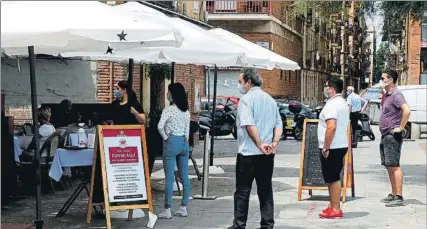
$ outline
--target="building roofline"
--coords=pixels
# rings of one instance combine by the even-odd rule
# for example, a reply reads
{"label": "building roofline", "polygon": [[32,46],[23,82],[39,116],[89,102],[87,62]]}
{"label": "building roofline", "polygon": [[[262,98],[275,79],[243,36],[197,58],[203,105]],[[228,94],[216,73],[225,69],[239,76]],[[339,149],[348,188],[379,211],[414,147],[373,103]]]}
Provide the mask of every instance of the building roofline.
{"label": "building roofline", "polygon": [[206,23],[202,21],[199,21],[185,15],[169,10],[162,7],[148,2],[142,1],[138,1],[138,3],[139,3],[152,8],[160,11],[163,13],[168,15],[169,16],[174,16],[187,21],[189,22],[205,28],[206,29],[214,29],[215,27]]}

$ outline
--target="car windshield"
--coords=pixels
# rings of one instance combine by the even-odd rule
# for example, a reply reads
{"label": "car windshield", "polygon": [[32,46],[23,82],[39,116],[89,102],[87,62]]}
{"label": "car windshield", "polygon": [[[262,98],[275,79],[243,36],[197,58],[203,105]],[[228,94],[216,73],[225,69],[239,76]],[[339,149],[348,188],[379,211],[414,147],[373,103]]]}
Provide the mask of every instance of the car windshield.
{"label": "car windshield", "polygon": [[380,99],[381,97],[381,89],[375,89],[371,88],[370,90],[369,88],[363,96],[364,99],[369,100],[376,99]]}

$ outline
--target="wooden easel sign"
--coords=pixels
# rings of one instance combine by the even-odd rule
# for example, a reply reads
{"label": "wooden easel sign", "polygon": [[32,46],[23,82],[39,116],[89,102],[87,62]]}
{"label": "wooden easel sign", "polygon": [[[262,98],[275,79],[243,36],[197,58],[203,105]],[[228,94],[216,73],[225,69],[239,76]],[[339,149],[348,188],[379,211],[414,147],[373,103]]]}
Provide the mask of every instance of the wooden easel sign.
{"label": "wooden easel sign", "polygon": [[[111,229],[111,224],[110,211],[119,210],[129,210],[128,220],[132,220],[133,209],[148,209],[149,217],[148,227],[153,228],[157,218],[153,211],[149,173],[145,127],[142,125],[112,125],[108,126],[98,126],[97,130],[96,145],[94,152],[91,182],[86,223],[90,224],[92,214],[93,206],[105,206],[106,223],[107,229]],[[95,198],[94,194],[102,193],[103,198]],[[101,178],[101,182],[96,182],[96,180]],[[102,183],[102,191],[100,188],[100,183]],[[99,153],[99,160],[97,157]]]}
{"label": "wooden easel sign", "polygon": [[[304,121],[303,135],[300,162],[300,172],[298,190],[298,200],[302,200],[302,190],[309,190],[309,195],[312,196],[312,190],[328,190],[328,184],[324,182],[321,166],[320,157],[320,151],[318,146],[317,129],[320,120],[315,119],[307,120]],[[344,160],[343,170],[341,172],[342,202],[345,202],[346,198],[346,189],[352,187],[352,197],[355,197],[354,190],[353,156],[351,146],[350,124],[347,131],[349,142],[349,148]]]}

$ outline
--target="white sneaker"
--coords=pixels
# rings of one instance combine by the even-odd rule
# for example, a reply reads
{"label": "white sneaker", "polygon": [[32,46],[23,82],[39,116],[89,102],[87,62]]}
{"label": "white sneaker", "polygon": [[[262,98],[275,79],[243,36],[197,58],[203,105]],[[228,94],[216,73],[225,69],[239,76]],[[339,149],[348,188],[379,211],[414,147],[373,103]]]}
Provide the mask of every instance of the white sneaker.
{"label": "white sneaker", "polygon": [[159,218],[167,219],[171,219],[172,218],[171,209],[169,208],[165,209],[163,209],[158,215]]}
{"label": "white sneaker", "polygon": [[174,213],[174,215],[182,217],[187,217],[188,213],[187,212],[187,207],[185,206],[180,206],[179,209],[177,209]]}

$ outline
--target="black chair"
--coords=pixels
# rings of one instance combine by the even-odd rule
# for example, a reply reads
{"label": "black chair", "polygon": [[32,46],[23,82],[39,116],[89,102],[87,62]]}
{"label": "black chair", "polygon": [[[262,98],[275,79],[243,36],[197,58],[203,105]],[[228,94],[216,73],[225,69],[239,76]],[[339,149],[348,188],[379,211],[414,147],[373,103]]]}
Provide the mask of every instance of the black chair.
{"label": "black chair", "polygon": [[201,180],[202,176],[198,168],[196,161],[192,155],[194,146],[194,134],[198,132],[200,127],[198,123],[199,122],[191,121],[190,122],[190,135],[189,139],[190,151],[189,156],[193,164],[198,180]]}
{"label": "black chair", "polygon": [[[49,171],[56,151],[59,145],[60,139],[60,135],[58,131],[49,136],[48,138],[44,143],[39,152],[41,156],[44,151],[48,152],[46,156],[40,158],[41,172],[41,177],[42,187],[48,187],[47,191],[55,193],[53,182],[54,182],[49,176]],[[34,151],[24,151],[20,158],[20,180],[27,184],[34,182],[35,167],[34,160]]]}

